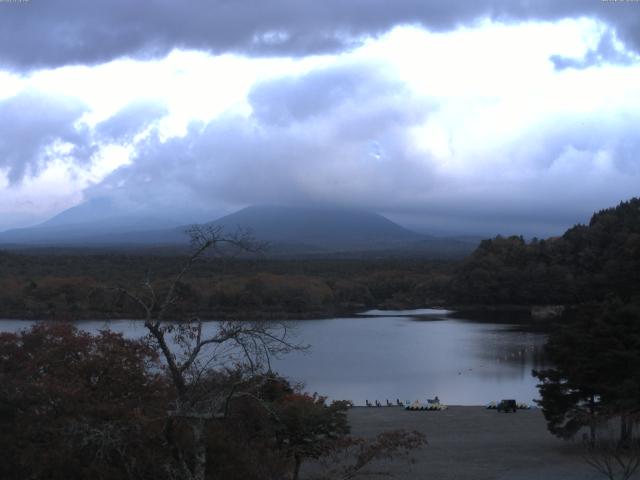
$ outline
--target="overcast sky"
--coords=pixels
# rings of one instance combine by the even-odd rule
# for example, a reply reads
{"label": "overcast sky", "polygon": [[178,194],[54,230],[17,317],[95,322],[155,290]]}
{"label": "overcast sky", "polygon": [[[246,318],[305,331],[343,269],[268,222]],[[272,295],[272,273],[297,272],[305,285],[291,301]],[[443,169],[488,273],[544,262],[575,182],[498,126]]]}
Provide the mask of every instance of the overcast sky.
{"label": "overcast sky", "polygon": [[640,194],[640,1],[564,0],[166,0],[13,0],[0,3],[0,229],[33,224],[89,199],[107,197],[126,211],[174,212],[189,209],[213,216],[252,204],[330,205],[370,209],[423,231],[551,236],[578,222],[587,221],[591,212]]}

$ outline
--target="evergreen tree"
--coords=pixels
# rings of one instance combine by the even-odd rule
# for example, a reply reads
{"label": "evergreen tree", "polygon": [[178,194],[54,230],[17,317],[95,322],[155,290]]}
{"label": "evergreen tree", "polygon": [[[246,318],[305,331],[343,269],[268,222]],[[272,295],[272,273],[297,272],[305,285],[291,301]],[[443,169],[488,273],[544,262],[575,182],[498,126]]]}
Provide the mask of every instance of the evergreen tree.
{"label": "evergreen tree", "polygon": [[542,381],[539,387],[542,399],[538,402],[542,408],[550,431],[561,438],[571,438],[584,427],[590,427],[590,440],[595,441],[597,425],[617,417],[621,419],[620,441],[626,442],[631,434],[630,419],[640,411],[640,309],[632,305],[624,305],[619,302],[609,302],[604,305],[586,305],[569,311],[564,318],[564,325],[553,332],[547,345],[547,351],[554,368],[533,373]]}

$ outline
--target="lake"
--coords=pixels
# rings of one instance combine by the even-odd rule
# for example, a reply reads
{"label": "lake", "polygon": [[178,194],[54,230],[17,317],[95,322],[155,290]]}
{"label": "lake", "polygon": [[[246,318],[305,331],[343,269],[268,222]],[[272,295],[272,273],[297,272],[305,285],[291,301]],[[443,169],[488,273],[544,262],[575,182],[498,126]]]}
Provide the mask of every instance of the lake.
{"label": "lake", "polygon": [[[333,399],[350,399],[357,405],[376,400],[424,401],[437,395],[443,403],[454,405],[479,405],[504,398],[511,398],[528,403],[539,396],[531,369],[544,367],[543,352],[545,337],[542,333],[524,331],[515,325],[472,321],[450,318],[445,310],[422,309],[409,311],[371,311],[357,317],[285,322],[293,329],[294,340],[311,346],[308,351],[291,353],[272,362],[275,370],[293,380],[305,382],[305,391],[319,393]],[[83,321],[75,323],[79,328],[93,332],[107,328],[133,338],[144,335],[144,325],[138,321],[117,320],[113,321]],[[33,323],[19,320],[0,320],[0,331],[16,331]],[[206,322],[212,329],[216,322]]]}

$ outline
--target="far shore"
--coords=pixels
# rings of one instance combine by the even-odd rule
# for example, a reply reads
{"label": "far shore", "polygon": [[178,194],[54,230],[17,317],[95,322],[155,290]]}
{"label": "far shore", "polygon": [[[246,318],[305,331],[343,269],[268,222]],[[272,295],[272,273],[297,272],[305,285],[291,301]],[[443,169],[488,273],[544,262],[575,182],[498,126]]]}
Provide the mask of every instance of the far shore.
{"label": "far shore", "polygon": [[401,407],[355,407],[350,409],[348,415],[353,435],[371,437],[384,431],[399,429],[418,430],[427,437],[428,445],[412,454],[414,464],[405,461],[379,462],[368,466],[364,478],[369,479],[395,478],[406,480],[421,479],[458,480],[595,480],[603,478],[584,461],[581,443],[561,440],[548,433],[542,412],[538,409],[520,410],[516,413],[499,413],[481,406],[452,406],[443,411],[408,411]]}
{"label": "far shore", "polygon": [[[303,312],[282,311],[224,310],[201,312],[194,312],[205,321],[239,320],[244,321],[271,321],[320,320],[338,318],[362,318],[383,316],[384,312],[388,311],[390,316],[413,316],[423,319],[435,318],[439,315],[454,319],[462,319],[488,323],[504,323],[528,325],[544,327],[554,320],[556,316],[544,317],[531,316],[533,311],[542,307],[532,305],[505,305],[501,306],[479,305],[451,305],[442,304],[435,306],[381,306],[307,311]],[[27,310],[0,311],[0,319],[35,321],[45,320],[70,322],[98,320],[102,321],[117,320],[144,320],[139,312],[125,312],[111,313],[102,311],[54,312]],[[410,313],[410,311],[433,310],[433,314]],[[558,308],[555,306],[547,307],[542,308]],[[193,312],[187,316],[193,317]]]}

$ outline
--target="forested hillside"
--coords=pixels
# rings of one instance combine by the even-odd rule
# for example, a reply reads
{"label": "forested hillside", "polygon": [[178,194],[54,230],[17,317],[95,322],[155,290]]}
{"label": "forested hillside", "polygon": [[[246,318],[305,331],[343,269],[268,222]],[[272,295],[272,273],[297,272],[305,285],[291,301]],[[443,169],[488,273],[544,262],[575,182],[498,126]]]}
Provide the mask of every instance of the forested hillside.
{"label": "forested hillside", "polygon": [[640,295],[640,198],[634,198],[615,207],[596,212],[592,217],[588,225],[576,225],[560,237],[527,242],[521,237],[499,237],[483,241],[474,253],[461,264],[451,282],[451,297],[455,302],[473,304],[569,304],[604,299],[613,295],[626,302]]}

